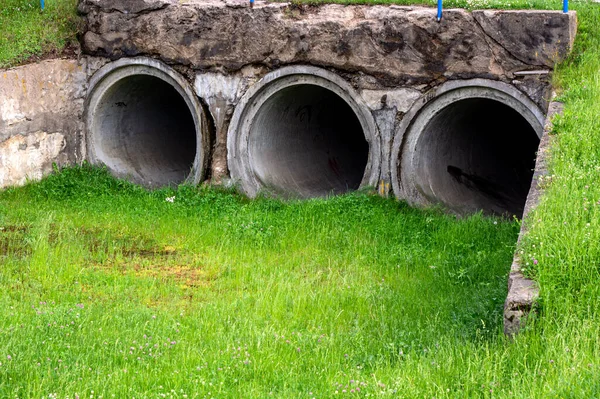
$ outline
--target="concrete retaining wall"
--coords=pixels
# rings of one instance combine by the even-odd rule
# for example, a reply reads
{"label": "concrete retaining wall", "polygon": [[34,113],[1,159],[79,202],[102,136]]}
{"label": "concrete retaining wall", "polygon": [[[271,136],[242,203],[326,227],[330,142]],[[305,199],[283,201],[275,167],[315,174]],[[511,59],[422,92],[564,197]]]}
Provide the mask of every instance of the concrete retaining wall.
{"label": "concrete retaining wall", "polygon": [[[409,133],[423,111],[439,105],[449,86],[474,86],[449,97],[467,101],[479,98],[478,90],[493,101],[515,108],[539,135],[536,119],[543,119],[551,93],[550,76],[553,66],[570,52],[576,29],[576,14],[545,11],[482,11],[446,10],[441,23],[436,21],[434,9],[419,7],[379,6],[297,6],[284,3],[257,2],[253,10],[242,0],[193,0],[182,3],[174,0],[80,0],[79,9],[86,21],[81,43],[85,55],[80,61],[57,60],[1,72],[8,77],[0,80],[0,144],[5,152],[0,161],[0,187],[23,183],[26,176],[37,178],[50,169],[52,161],[62,165],[88,159],[98,162],[93,148],[85,148],[98,124],[84,123],[94,91],[96,84],[124,64],[167,71],[193,88],[201,106],[193,114],[198,135],[195,141],[203,155],[180,170],[190,169],[188,180],[198,183],[208,178],[217,184],[232,178],[251,196],[261,189],[278,193],[288,190],[291,196],[308,196],[356,188],[356,180],[362,185],[376,185],[384,196],[394,187],[395,196],[419,205],[440,202],[457,211],[474,210],[460,207],[461,191],[449,196],[421,195],[432,190],[409,181],[419,174],[403,174],[403,161],[414,156],[407,153]],[[278,88],[285,79],[297,80],[289,85],[321,86],[339,97],[340,115],[344,115],[344,102],[362,122],[345,127],[362,131],[363,137],[345,141],[342,127],[321,126],[347,150],[332,153],[330,141],[318,145],[300,135],[288,138],[296,144],[279,144],[277,135],[261,146],[252,142],[254,136],[241,133],[240,116],[252,114],[264,119],[263,126],[271,126],[267,113],[249,110],[261,98],[263,91],[290,100]],[[476,165],[440,165],[441,170],[427,172],[443,176],[438,188],[459,184],[476,189],[487,202],[490,177],[491,164],[479,171]],[[131,146],[142,155],[121,161],[132,162],[120,175],[142,176],[151,165],[137,164],[154,150]],[[484,210],[496,213],[520,213],[522,206],[506,205],[507,200],[501,194],[482,206]],[[266,159],[251,155],[238,167],[239,156],[278,146],[291,150],[289,158],[275,154]],[[321,121],[327,114],[327,105],[321,105],[316,98],[288,105],[300,109],[310,108]],[[135,104],[138,84],[134,79],[116,101],[115,108]],[[363,139],[368,147],[363,167],[352,160],[351,151],[359,151]],[[121,129],[133,118],[112,115],[111,123]],[[16,82],[27,85],[48,82],[36,92],[26,92]],[[301,174],[303,156],[315,167],[313,172]],[[329,183],[301,182],[319,175],[327,176]],[[283,178],[259,169],[287,169]],[[500,86],[509,94],[509,99],[494,97]],[[521,138],[514,135],[503,139],[519,147]],[[462,150],[472,153],[486,151],[489,145]],[[308,154],[311,150],[330,154],[326,159]],[[93,74],[105,63],[103,78]],[[498,104],[499,122],[507,110]],[[426,161],[430,155],[422,150],[414,150]],[[153,186],[151,178],[134,180]],[[296,129],[298,120],[285,121]],[[362,167],[363,176],[350,171]],[[519,123],[502,127],[509,131]],[[468,122],[456,122],[459,129]]]}
{"label": "concrete retaining wall", "polygon": [[37,179],[52,170],[52,163],[63,165],[82,161],[86,155],[83,146],[83,123],[82,118],[87,82],[89,75],[87,60],[52,60],[8,70],[0,71],[0,187],[24,184],[27,179]]}
{"label": "concrete retaining wall", "polygon": [[[522,259],[516,251],[512,262],[508,280],[508,292],[504,307],[504,333],[508,335],[515,335],[525,326],[528,316],[533,310],[536,301],[539,297],[539,287],[535,281],[525,277],[522,271]],[[537,153],[535,170],[530,190],[528,194],[523,217],[534,211],[543,195],[544,178],[548,175],[548,168],[549,153],[552,143],[551,131],[553,118],[557,115],[561,115],[563,111],[563,103],[554,101],[550,103],[539,148]],[[518,239],[519,243],[527,232],[527,224],[522,224]]]}

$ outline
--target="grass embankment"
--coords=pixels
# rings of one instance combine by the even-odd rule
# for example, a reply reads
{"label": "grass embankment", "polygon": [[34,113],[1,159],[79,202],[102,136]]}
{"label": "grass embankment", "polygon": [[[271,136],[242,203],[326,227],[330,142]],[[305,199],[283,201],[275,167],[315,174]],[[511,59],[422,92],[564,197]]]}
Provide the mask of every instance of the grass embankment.
{"label": "grass embankment", "polygon": [[392,200],[360,194],[325,200],[286,203],[265,199],[250,201],[231,193],[187,187],[151,192],[110,178],[103,170],[76,167],[27,187],[0,192],[0,308],[0,397],[66,397],[94,395],[143,398],[167,396],[253,398],[331,397],[336,394],[354,397],[406,394],[486,395],[491,390],[514,390],[510,372],[495,375],[511,346],[489,355],[490,345],[498,339],[507,275],[518,227],[514,222],[477,216],[460,220],[440,213],[418,211]]}
{"label": "grass embankment", "polygon": [[22,62],[32,56],[38,56],[48,52],[59,53],[69,41],[75,41],[76,27],[76,7],[77,0],[45,0],[46,6],[45,11],[41,11],[39,0],[0,0],[0,68],[12,66]]}

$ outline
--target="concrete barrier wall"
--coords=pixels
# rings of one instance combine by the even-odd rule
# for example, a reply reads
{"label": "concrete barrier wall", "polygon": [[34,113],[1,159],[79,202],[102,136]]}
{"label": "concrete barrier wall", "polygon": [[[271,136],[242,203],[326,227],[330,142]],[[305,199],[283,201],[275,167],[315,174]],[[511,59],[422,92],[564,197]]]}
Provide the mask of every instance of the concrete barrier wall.
{"label": "concrete barrier wall", "polygon": [[28,179],[37,179],[52,170],[52,163],[62,165],[79,162],[85,158],[85,152],[82,147],[83,129],[82,115],[86,92],[86,83],[89,75],[86,61],[78,62],[74,60],[52,60],[8,70],[0,71],[0,187],[24,184]]}
{"label": "concrete barrier wall", "polygon": [[[552,67],[570,52],[576,29],[576,14],[540,11],[482,11],[446,10],[442,22],[437,22],[433,8],[382,6],[296,6],[284,3],[257,3],[253,10],[242,0],[179,1],[161,0],[82,0],[78,6],[87,24],[81,41],[85,56],[79,61],[47,61],[45,67],[28,66],[0,72],[13,77],[0,80],[1,101],[0,140],[6,153],[0,160],[0,173],[21,176],[0,179],[0,186],[23,183],[25,176],[38,177],[49,170],[51,163],[73,163],[85,159],[106,164],[117,174],[150,186],[186,180],[198,183],[208,178],[216,184],[232,180],[250,195],[266,190],[278,195],[304,197],[343,192],[363,186],[376,186],[384,196],[393,189],[396,196],[416,204],[442,203],[458,212],[482,209],[491,213],[521,213],[525,198],[510,185],[513,180],[528,185],[528,161],[533,161],[551,91],[550,78]],[[14,116],[29,108],[49,136],[29,139],[49,141],[42,154],[29,154],[37,162],[17,163],[13,149],[25,146],[12,143],[38,131],[27,121]],[[59,96],[48,89],[38,95],[17,94],[16,74],[27,82],[37,82],[35,68],[62,71],[44,75],[47,82],[60,82]],[[518,156],[526,160],[513,165],[501,148],[523,147]],[[153,145],[129,138],[133,128],[140,138],[150,128]],[[102,153],[116,154],[109,162],[96,156],[100,140]],[[170,109],[164,97],[185,105]],[[516,176],[501,171],[522,168]],[[138,72],[122,75],[124,66]],[[60,96],[50,107],[44,100]],[[444,160],[424,169],[436,157]],[[465,207],[465,197],[478,197]],[[448,119],[451,114],[463,115],[460,120]],[[160,177],[151,170],[164,170]],[[144,159],[160,159],[152,164]]]}

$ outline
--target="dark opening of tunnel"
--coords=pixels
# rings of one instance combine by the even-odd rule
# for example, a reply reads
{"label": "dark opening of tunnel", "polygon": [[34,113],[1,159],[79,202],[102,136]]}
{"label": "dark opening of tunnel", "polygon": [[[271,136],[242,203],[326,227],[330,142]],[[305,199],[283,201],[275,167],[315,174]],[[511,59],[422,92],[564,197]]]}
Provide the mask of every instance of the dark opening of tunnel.
{"label": "dark opening of tunnel", "polygon": [[369,147],[359,119],[349,105],[335,93],[318,85],[301,84],[284,88],[274,94],[266,100],[256,114],[249,131],[248,146],[251,165],[253,171],[266,190],[288,197],[310,198],[342,193],[359,188],[368,162]]}
{"label": "dark opening of tunnel", "polygon": [[469,98],[452,103],[433,116],[425,125],[419,139],[416,149],[418,162],[416,179],[424,194],[434,202],[441,202],[458,212],[481,210],[486,213],[521,217],[532,180],[536,154],[539,144],[539,139],[534,129],[521,114],[509,106],[494,100],[482,98]]}
{"label": "dark opening of tunnel", "polygon": [[148,75],[132,75],[119,80],[106,91],[94,111],[95,140],[96,152],[101,160],[112,170],[122,176],[127,176],[139,183],[149,186],[162,186],[180,183],[186,179],[191,172],[196,155],[196,129],[193,117],[185,100],[172,85],[159,78]]}

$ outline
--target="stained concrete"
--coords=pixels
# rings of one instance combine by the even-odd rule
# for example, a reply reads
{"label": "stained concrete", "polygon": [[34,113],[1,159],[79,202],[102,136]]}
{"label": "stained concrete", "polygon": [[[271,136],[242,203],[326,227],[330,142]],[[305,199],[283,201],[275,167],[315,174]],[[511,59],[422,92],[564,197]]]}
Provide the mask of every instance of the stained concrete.
{"label": "stained concrete", "polygon": [[261,73],[254,68],[249,67],[236,74],[226,74],[219,72],[208,72],[198,73],[194,81],[194,86],[196,93],[204,102],[210,115],[213,126],[213,138],[210,171],[211,181],[215,184],[222,184],[229,180],[229,171],[227,163],[227,130],[236,105],[249,86],[257,81]]}
{"label": "stained concrete", "polygon": [[0,71],[0,188],[15,185],[22,185],[29,179],[38,179],[52,171],[53,164],[63,165],[80,162],[84,159],[82,115],[90,64],[87,60],[50,60],[22,67]]}
{"label": "stained concrete", "polygon": [[2,143],[0,147],[0,187],[4,187],[16,185],[23,185],[29,180],[33,181],[41,179],[45,175],[52,171],[53,163],[57,163],[61,161],[65,162],[65,155],[64,151],[67,145],[64,133],[49,133],[42,131],[38,131],[23,135],[19,134],[11,137]]}
{"label": "stained concrete", "polygon": [[[311,197],[339,193],[365,186],[377,186],[384,196],[393,190],[396,196],[417,205],[440,203],[459,213],[482,209],[490,213],[521,214],[537,136],[503,134],[500,130],[532,130],[539,134],[549,96],[551,68],[568,54],[575,36],[576,14],[550,11],[484,11],[446,10],[441,23],[436,21],[434,9],[421,7],[320,5],[312,6],[257,2],[252,10],[245,1],[221,0],[179,2],[174,0],[137,0],[126,4],[111,0],[81,0],[78,8],[87,22],[82,43],[86,54],[116,58],[145,55],[177,67],[183,78],[193,79],[194,89],[204,105],[212,129],[207,176],[217,183],[232,181],[251,197],[264,190],[283,196]],[[429,123],[424,112],[413,111],[434,100],[453,82],[474,82],[474,78],[491,82],[480,94],[491,102],[471,100],[451,105],[446,114],[459,110],[466,116],[445,133],[448,139],[438,140],[442,135],[435,132],[446,124],[442,119]],[[467,105],[475,102],[509,124],[495,131],[497,143],[473,132],[486,126],[472,127],[478,119]],[[329,128],[323,96],[344,122],[335,129]],[[285,118],[295,108],[297,115],[308,108],[319,117],[303,127],[301,117]],[[513,162],[500,150],[522,140]],[[468,166],[454,162],[466,151],[476,155]],[[500,100],[495,99],[494,81],[509,88]],[[330,83],[299,82],[303,79],[322,79],[321,72],[331,75]],[[312,68],[319,73],[293,73],[287,76],[289,68]],[[320,146],[315,137],[327,137]],[[297,82],[282,86],[284,80]],[[420,123],[429,129],[416,129]]]}
{"label": "stained concrete", "polygon": [[115,58],[143,55],[157,56],[169,63],[186,65],[196,69],[216,69],[229,72],[238,71],[248,65],[260,65],[272,69],[295,64],[306,64],[373,76],[379,85],[392,86],[423,84],[434,84],[441,79],[459,79],[479,77],[505,80],[520,70],[551,69],[555,63],[567,55],[574,40],[575,14],[552,11],[469,11],[457,9],[447,9],[441,22],[436,21],[436,9],[423,7],[323,5],[319,6],[298,6],[287,3],[272,3],[257,1],[251,10],[246,0],[192,0],[181,2],[175,0],[120,2],[112,0],[81,0],[79,8],[88,22],[83,41],[85,53]]}

